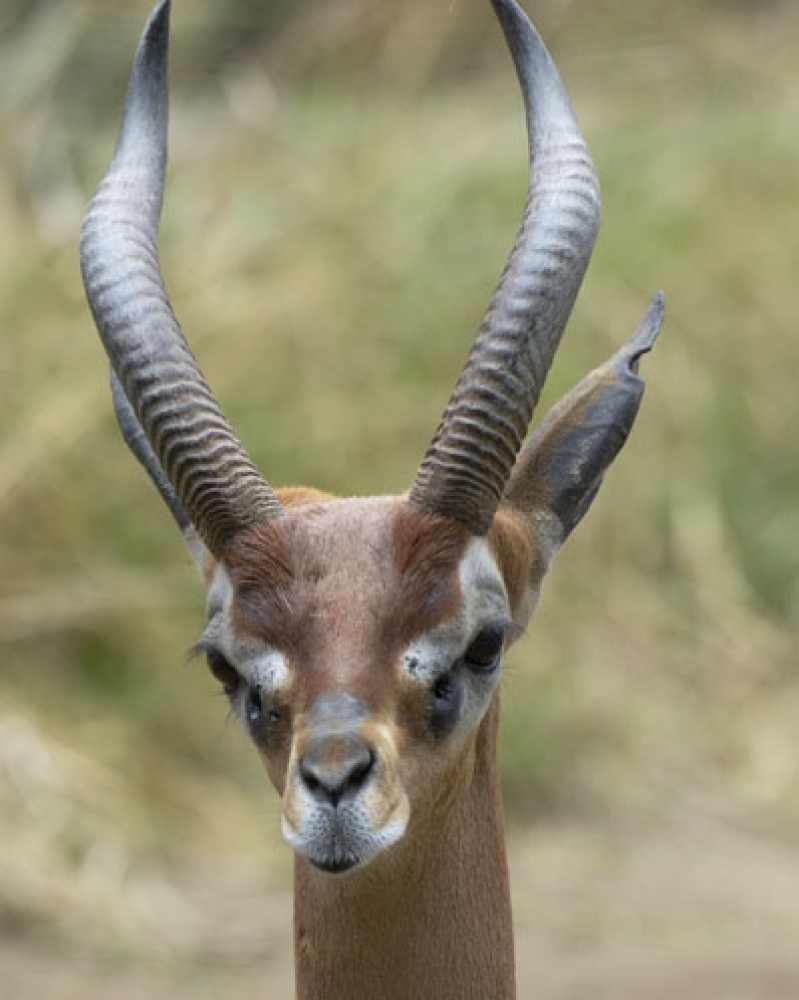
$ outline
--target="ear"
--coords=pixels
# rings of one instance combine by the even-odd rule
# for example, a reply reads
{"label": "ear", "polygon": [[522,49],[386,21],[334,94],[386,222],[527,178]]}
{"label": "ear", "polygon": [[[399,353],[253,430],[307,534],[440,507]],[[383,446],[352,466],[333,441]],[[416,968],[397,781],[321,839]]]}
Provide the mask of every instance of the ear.
{"label": "ear", "polygon": [[111,388],[115,412],[123,438],[131,451],[145,469],[171,513],[182,533],[200,575],[205,579],[209,553],[191,522],[186,511],[168,480],[157,458],[148,441],[141,425],[120,381],[112,370],[111,377]]}
{"label": "ear", "polygon": [[663,296],[660,292],[653,301],[642,324],[625,347],[604,364],[589,375],[556,406],[520,452],[505,490],[504,499],[512,507],[524,514],[528,520],[547,525],[551,551],[547,555],[547,563],[584,516],[598,491],[605,472],[626,441],[638,412],[645,385],[637,373],[639,358],[651,349],[661,327],[664,316]]}

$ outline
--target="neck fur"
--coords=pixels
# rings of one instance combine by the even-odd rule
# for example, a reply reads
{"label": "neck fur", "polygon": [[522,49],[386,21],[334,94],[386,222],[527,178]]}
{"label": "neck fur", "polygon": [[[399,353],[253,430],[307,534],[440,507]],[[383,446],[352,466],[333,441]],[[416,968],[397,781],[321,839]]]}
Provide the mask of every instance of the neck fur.
{"label": "neck fur", "polygon": [[434,997],[440,1000],[512,1000],[515,994],[512,922],[496,754],[499,709],[496,697],[480,727],[467,775],[444,810],[408,832],[403,841],[367,868],[339,880],[318,872],[300,857],[295,862],[295,959],[298,1000],[406,1000],[417,997]]}

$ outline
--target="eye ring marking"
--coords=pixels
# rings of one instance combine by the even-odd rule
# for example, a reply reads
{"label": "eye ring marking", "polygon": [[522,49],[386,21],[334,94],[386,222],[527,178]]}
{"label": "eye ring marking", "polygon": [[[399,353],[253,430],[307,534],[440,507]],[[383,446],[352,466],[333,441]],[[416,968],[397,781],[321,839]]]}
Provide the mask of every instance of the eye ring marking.
{"label": "eye ring marking", "polygon": [[479,631],[465,652],[450,668],[435,679],[430,689],[432,726],[436,736],[442,738],[454,730],[461,716],[465,697],[463,668],[476,675],[492,675],[499,665],[504,647],[505,631],[503,624],[492,623]]}
{"label": "eye ring marking", "polygon": [[257,726],[266,721],[270,723],[276,723],[282,720],[282,712],[274,708],[264,710],[262,691],[258,686],[247,683],[242,676],[216,648],[209,648],[205,650],[209,669],[213,675],[222,685],[225,694],[232,698],[236,696],[242,687],[246,687],[245,713],[248,723],[253,726]]}

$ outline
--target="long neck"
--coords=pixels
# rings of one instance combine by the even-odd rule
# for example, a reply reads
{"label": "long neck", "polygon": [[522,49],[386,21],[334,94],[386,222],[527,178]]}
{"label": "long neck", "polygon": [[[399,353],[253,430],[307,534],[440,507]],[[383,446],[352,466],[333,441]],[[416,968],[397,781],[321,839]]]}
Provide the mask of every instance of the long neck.
{"label": "long neck", "polygon": [[299,857],[295,866],[295,956],[298,1000],[406,1000],[417,997],[434,997],[438,1000],[512,1000],[515,994],[512,922],[496,757],[498,703],[496,698],[480,729],[468,773],[445,808],[411,830],[401,842],[363,871],[340,879],[321,874]]}

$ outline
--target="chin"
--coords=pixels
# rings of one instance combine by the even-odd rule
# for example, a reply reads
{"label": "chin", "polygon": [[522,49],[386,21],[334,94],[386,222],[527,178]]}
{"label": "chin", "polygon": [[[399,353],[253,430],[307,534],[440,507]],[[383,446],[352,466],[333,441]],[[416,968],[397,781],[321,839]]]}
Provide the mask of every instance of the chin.
{"label": "chin", "polygon": [[340,876],[359,870],[390,853],[392,848],[404,835],[407,824],[404,820],[388,824],[379,831],[366,835],[360,831],[351,835],[337,824],[336,829],[323,836],[305,836],[293,829],[284,816],[282,821],[283,837],[297,854],[317,870],[331,875]]}

